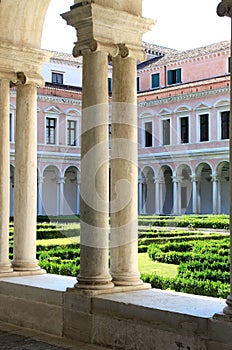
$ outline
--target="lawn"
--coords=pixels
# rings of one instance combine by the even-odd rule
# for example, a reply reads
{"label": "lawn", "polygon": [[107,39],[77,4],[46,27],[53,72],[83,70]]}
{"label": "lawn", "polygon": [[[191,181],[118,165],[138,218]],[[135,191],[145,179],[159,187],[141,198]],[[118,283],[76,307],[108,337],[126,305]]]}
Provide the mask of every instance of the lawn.
{"label": "lawn", "polygon": [[159,275],[159,276],[166,277],[175,278],[177,274],[178,265],[161,263],[154,261],[152,261],[149,257],[147,253],[139,253],[139,269],[140,273],[147,273],[147,274],[151,273],[155,273]]}

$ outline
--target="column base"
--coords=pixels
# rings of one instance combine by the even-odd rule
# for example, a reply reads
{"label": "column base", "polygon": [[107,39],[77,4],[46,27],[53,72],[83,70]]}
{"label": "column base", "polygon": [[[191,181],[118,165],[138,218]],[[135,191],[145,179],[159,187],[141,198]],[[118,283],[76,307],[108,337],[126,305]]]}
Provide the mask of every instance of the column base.
{"label": "column base", "polygon": [[226,315],[230,316],[232,319],[232,296],[229,295],[226,300],[226,302],[227,306],[223,309],[223,313]]}
{"label": "column base", "polygon": [[4,262],[0,263],[0,274],[8,273],[13,271],[12,267],[10,262],[8,262],[2,263]]}
{"label": "column base", "polygon": [[142,285],[143,283],[144,282],[140,279],[140,275],[139,273],[137,274],[131,275],[133,274],[116,274],[112,273],[112,281],[115,285],[116,286],[133,286]]}
{"label": "column base", "polygon": [[14,271],[34,271],[41,270],[40,266],[38,266],[38,261],[36,260],[32,261],[14,260],[12,262],[12,267]]}
{"label": "column base", "polygon": [[92,277],[86,277],[78,276],[77,279],[78,282],[76,283],[74,287],[79,289],[92,290],[101,290],[110,289],[114,287],[114,285],[111,281],[111,280],[110,276],[109,278]]}

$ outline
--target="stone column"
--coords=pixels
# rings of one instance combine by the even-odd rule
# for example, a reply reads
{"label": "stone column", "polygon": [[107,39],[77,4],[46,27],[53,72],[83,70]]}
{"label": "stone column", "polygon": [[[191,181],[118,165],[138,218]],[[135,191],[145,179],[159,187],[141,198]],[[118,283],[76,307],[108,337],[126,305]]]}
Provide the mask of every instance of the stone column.
{"label": "stone column", "polygon": [[14,270],[24,271],[27,270],[39,270],[38,262],[36,258],[36,221],[37,175],[37,90],[36,85],[28,83],[29,84],[19,84],[17,87],[16,114],[16,130],[15,153],[15,179],[14,226],[14,257],[12,263]]}
{"label": "stone column", "polygon": [[199,201],[198,186],[198,182],[199,180],[197,176],[193,175],[191,176],[192,188],[192,210],[193,214],[195,214],[199,213]]}
{"label": "stone column", "polygon": [[[232,35],[232,7],[231,0],[222,0],[219,4],[217,8],[217,14],[221,17],[226,16],[231,18],[231,37]],[[227,305],[224,309],[223,311],[224,313],[229,315],[229,319],[231,322],[232,308],[232,244],[230,244],[230,264],[231,268],[230,275],[230,295],[228,296],[226,301]],[[230,221],[232,224],[232,181],[231,179],[232,169],[232,124],[230,121]],[[230,66],[230,86],[232,87],[232,60],[231,58]],[[232,112],[232,88],[230,90],[230,116]],[[230,225],[230,231],[231,243],[232,241],[232,225]],[[231,46],[231,56],[232,58],[232,44]]]}
{"label": "stone column", "polygon": [[213,208],[213,214],[218,214],[218,197],[219,199],[218,192],[218,178],[217,174],[212,174],[211,177],[212,184],[213,184],[212,188],[212,192]]}
{"label": "stone column", "polygon": [[80,242],[81,246],[80,267],[80,273],[77,278],[79,280],[75,287],[90,289],[104,289],[113,287],[109,270],[109,253],[108,249],[109,229],[109,165],[108,142],[108,52],[103,50],[94,52],[87,50],[83,52],[83,71],[82,126],[81,149],[81,208],[81,224]]}
{"label": "stone column", "polygon": [[111,274],[115,285],[124,285],[128,286],[141,284],[140,275],[138,271],[138,224],[137,217],[138,203],[137,194],[138,184],[137,145],[137,107],[136,84],[136,59],[127,47],[123,46],[119,48],[121,54],[112,59],[113,65],[113,84],[112,107],[112,135],[111,158],[111,231],[110,239],[111,254]]}
{"label": "stone column", "polygon": [[58,202],[59,200],[58,207],[58,215],[63,215],[64,209],[63,211],[64,203],[64,189],[65,177],[60,177],[57,182],[58,184],[58,189],[59,187],[58,194]]}
{"label": "stone column", "polygon": [[37,199],[38,204],[37,207],[37,211],[38,215],[43,215],[43,200],[42,196],[43,190],[42,192],[43,186],[44,178],[43,176],[39,176],[38,179],[38,192],[37,197],[38,201]]}
{"label": "stone column", "polygon": [[180,176],[174,176],[172,177],[173,183],[173,214],[176,215],[181,215],[181,186],[180,186],[182,179]]}
{"label": "stone column", "polygon": [[9,259],[9,236],[10,196],[10,152],[9,129],[9,119],[10,93],[9,80],[4,79],[0,80],[0,169],[1,167],[0,176],[0,273],[12,271],[11,266]]}

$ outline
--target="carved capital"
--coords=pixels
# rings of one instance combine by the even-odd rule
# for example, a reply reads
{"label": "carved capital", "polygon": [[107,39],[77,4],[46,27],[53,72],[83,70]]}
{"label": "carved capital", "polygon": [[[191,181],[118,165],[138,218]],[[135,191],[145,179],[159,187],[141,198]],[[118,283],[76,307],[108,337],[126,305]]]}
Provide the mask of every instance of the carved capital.
{"label": "carved capital", "polygon": [[145,50],[144,50],[140,47],[136,47],[131,45],[119,44],[118,45],[119,49],[119,53],[123,59],[124,58],[130,57],[141,61],[145,60],[146,56]]}
{"label": "carved capital", "polygon": [[232,18],[232,0],[222,0],[221,3],[218,4],[217,8],[217,12],[218,16],[222,17],[226,16]]}
{"label": "carved capital", "polygon": [[13,80],[11,80],[11,86],[26,85],[34,85],[38,87],[44,85],[44,80],[41,74],[22,72],[17,72],[16,74],[16,78]]}
{"label": "carved capital", "polygon": [[73,49],[73,56],[76,57],[82,56],[86,51],[96,52],[99,51],[105,51],[112,57],[114,57],[118,55],[119,49],[117,45],[108,43],[109,42],[102,42],[92,39],[93,40],[86,41],[81,43],[77,42]]}

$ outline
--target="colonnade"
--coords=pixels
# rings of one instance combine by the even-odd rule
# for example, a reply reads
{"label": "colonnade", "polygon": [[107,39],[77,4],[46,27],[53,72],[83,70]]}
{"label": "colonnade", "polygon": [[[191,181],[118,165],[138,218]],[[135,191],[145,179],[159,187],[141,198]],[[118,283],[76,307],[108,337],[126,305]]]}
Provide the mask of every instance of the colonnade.
{"label": "colonnade", "polygon": [[[62,15],[69,25],[73,26],[77,31],[78,40],[73,50],[74,56],[83,56],[82,107],[81,158],[81,230],[80,239],[81,249],[80,272],[77,278],[78,282],[75,287],[83,289],[111,289],[114,285],[127,286],[141,285],[140,275],[138,271],[137,236],[137,173],[137,107],[136,84],[136,61],[144,57],[144,53],[141,48],[142,40],[142,34],[148,30],[152,22],[141,17],[142,7],[142,0],[123,2],[108,1],[106,6],[99,0],[92,2],[84,2],[76,0],[70,11]],[[109,115],[108,92],[108,60],[112,60],[113,72],[111,155],[111,201],[109,213],[109,152],[108,135]],[[111,219],[111,230],[109,243],[109,214]],[[114,30],[109,30],[109,23],[114,23]],[[109,255],[110,244],[110,272],[108,267]],[[136,34],[134,28],[136,22]]]}
{"label": "colonnade", "polygon": [[[200,175],[189,175],[188,182],[183,184],[183,176],[174,175],[170,177],[172,189],[168,191],[166,189],[166,184],[163,176],[155,176],[151,179],[147,179],[146,177],[139,176],[139,185],[138,192],[139,194],[138,203],[139,214],[149,214],[160,215],[164,214],[181,215],[187,212],[193,214],[198,214],[203,213],[201,204],[203,200],[201,190],[201,186],[205,186],[202,180],[204,181]],[[209,174],[209,190],[207,192],[210,199],[209,202],[208,213],[217,214],[222,213],[222,194],[221,196],[222,184],[225,180],[224,178],[216,173]],[[170,213],[164,212],[164,203],[167,196],[172,203],[171,207]],[[186,203],[188,205],[183,205],[181,190],[184,186],[187,194]],[[155,184],[152,188],[154,192],[149,194],[149,200],[147,197],[148,185],[151,180]],[[153,203],[148,203],[153,207],[153,211],[149,212],[147,209],[147,200],[151,202],[151,198],[153,199]],[[229,192],[229,184],[227,179],[228,187]],[[224,213],[228,213],[229,209],[228,210]]]}
{"label": "colonnade", "polygon": [[[38,265],[36,257],[36,226],[37,162],[37,86],[43,85],[43,79],[41,75],[42,64],[49,59],[50,54],[39,50],[26,49],[22,52],[15,48],[4,46],[0,48],[2,60],[0,66],[0,166],[1,170],[0,177],[0,274],[15,273],[13,272],[41,273],[43,272]],[[9,123],[10,89],[13,85],[16,89],[17,94],[16,101],[16,111],[17,115],[16,124],[15,155],[14,190],[14,227],[13,250],[13,260],[9,261],[9,227],[10,205],[10,154]]]}

